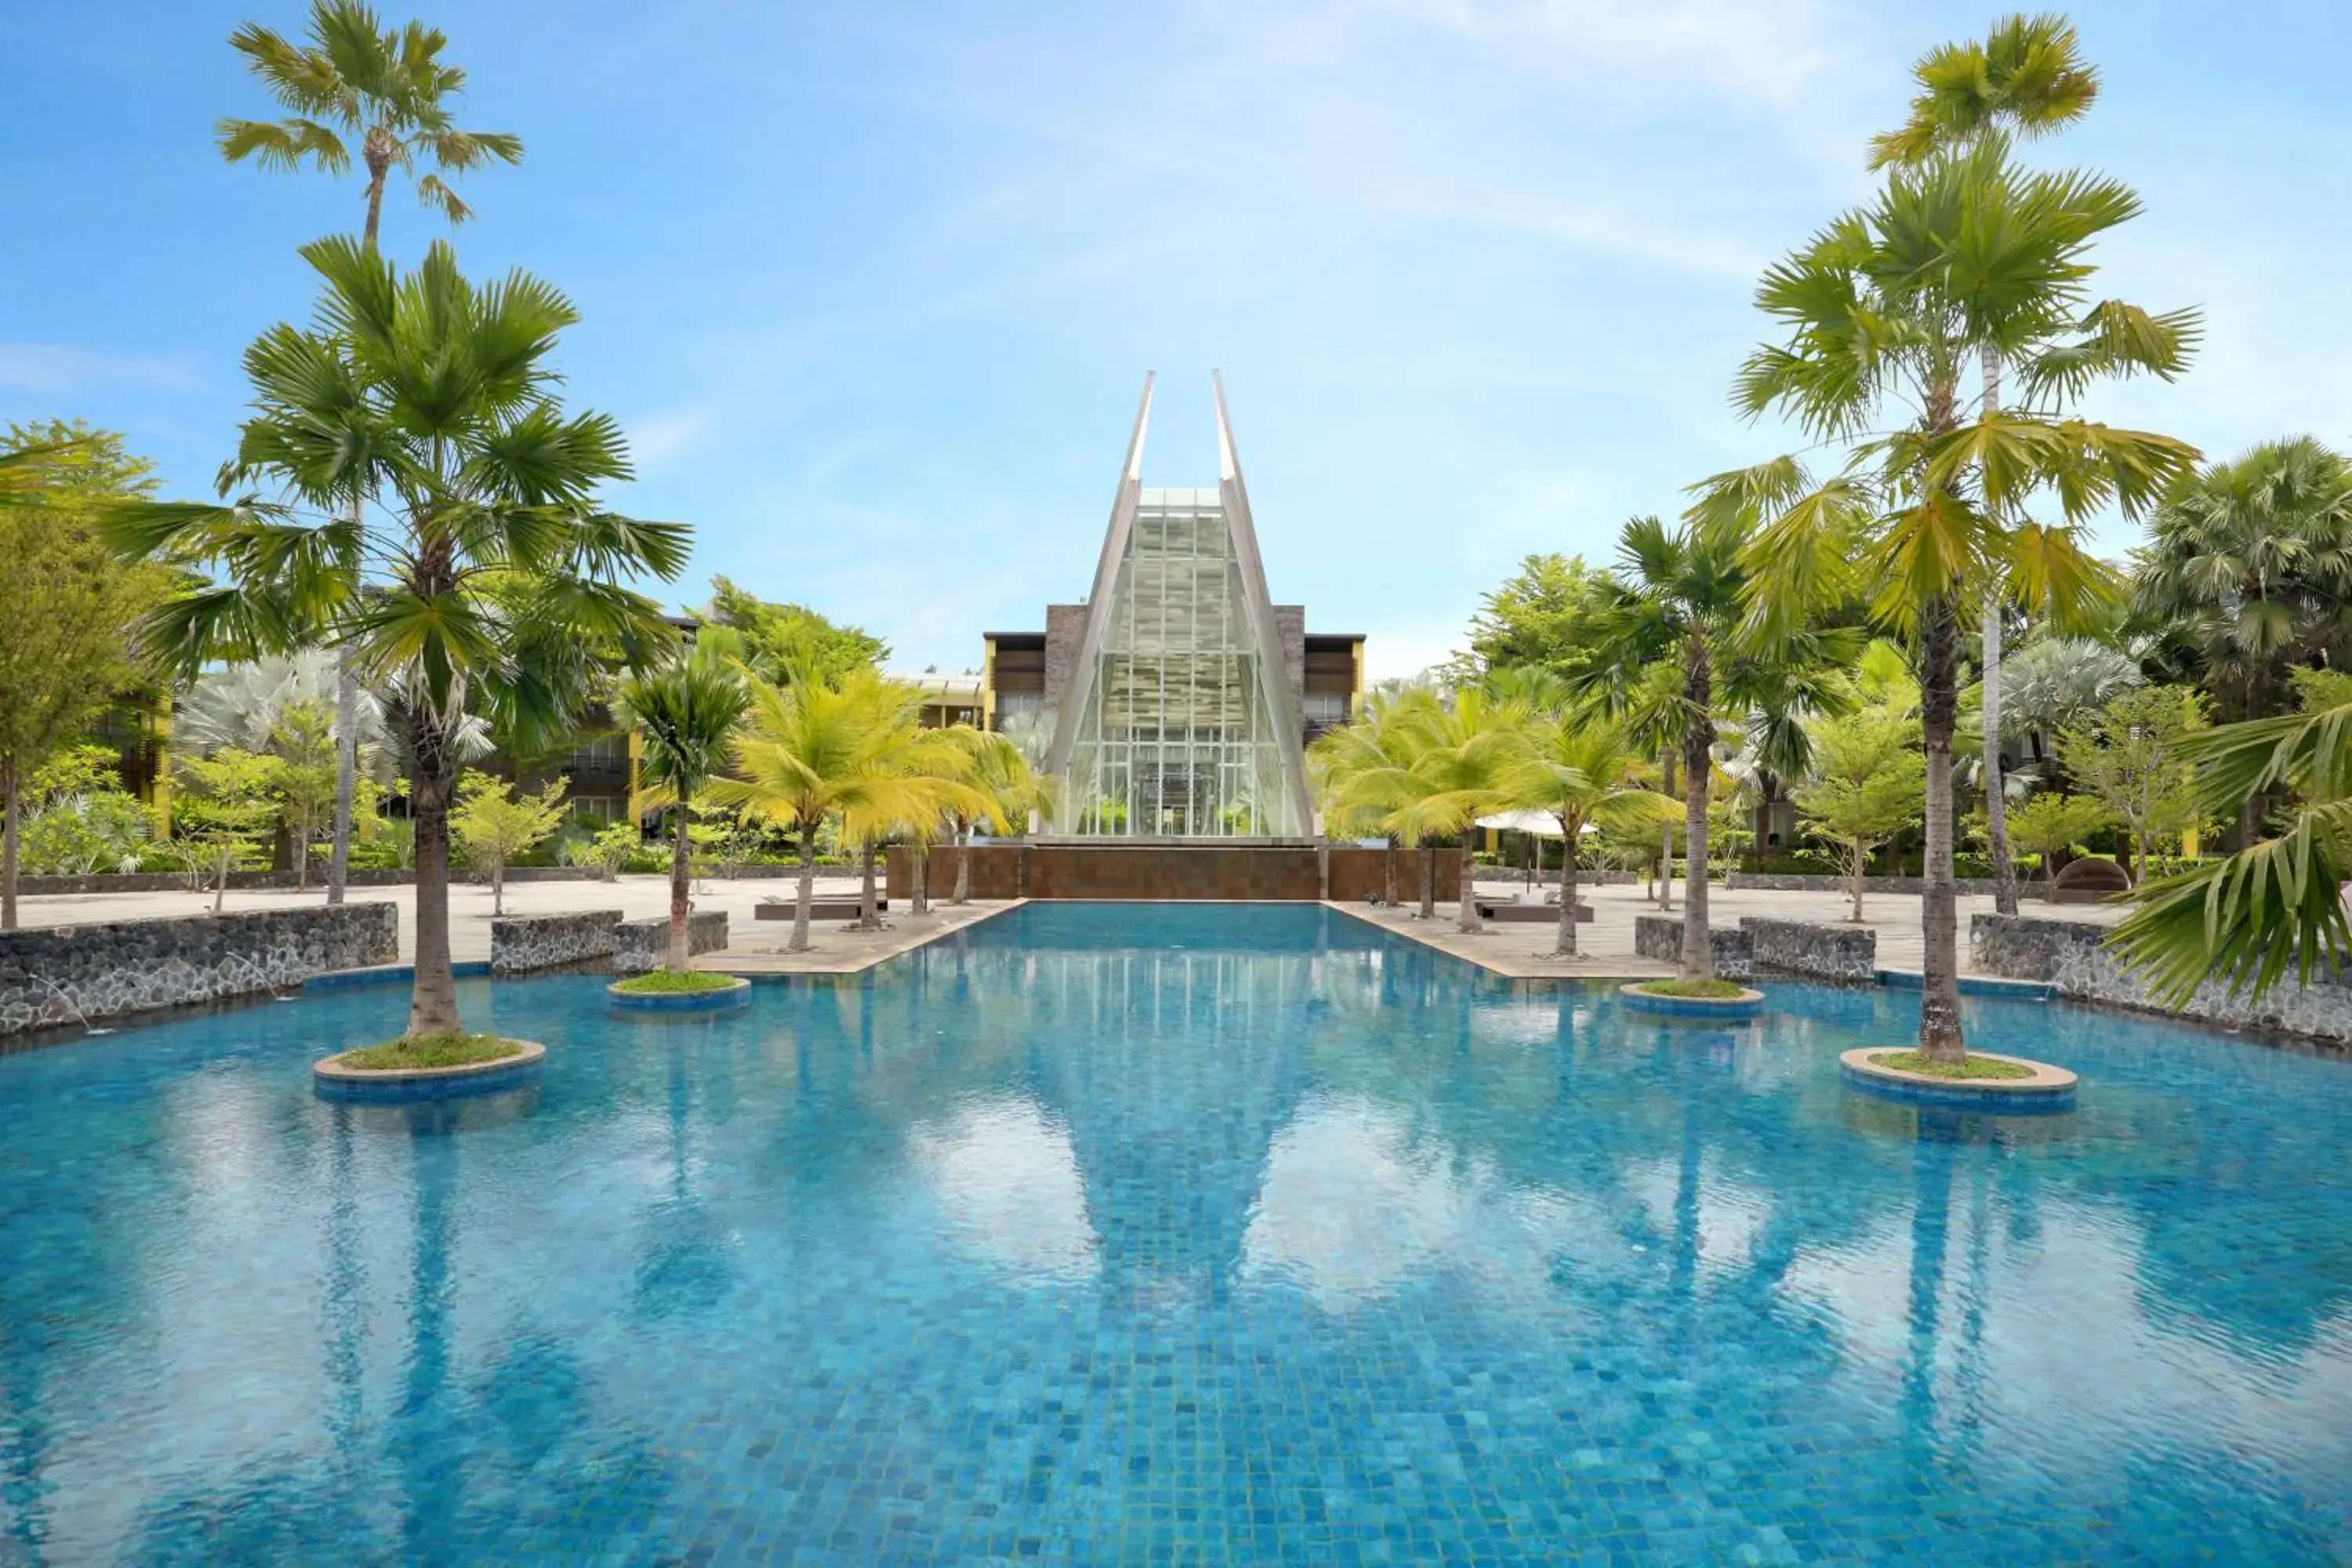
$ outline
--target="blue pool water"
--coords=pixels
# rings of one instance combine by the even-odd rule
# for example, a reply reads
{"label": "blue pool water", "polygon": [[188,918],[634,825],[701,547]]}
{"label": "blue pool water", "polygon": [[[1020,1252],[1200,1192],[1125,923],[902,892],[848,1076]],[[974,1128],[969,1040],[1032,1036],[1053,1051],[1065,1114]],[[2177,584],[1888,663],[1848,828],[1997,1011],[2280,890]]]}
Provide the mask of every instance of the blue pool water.
{"label": "blue pool water", "polygon": [[1917,994],[1773,984],[1766,1020],[1728,1029],[1624,1014],[1606,989],[1513,988],[1321,909],[1030,906],[849,984],[764,984],[739,1014],[673,1022],[614,1014],[593,976],[464,985],[470,1017],[550,1045],[542,1082],[450,1112],[320,1103],[308,1062],[398,1026],[403,992],[348,989],[0,1059],[0,1563],[2331,1563],[2352,1552],[2352,1067],[2063,1005],[1971,1001],[1979,1043],[2061,1059],[2083,1074],[2078,1112],[2003,1124],[1916,1111],[1842,1090],[1837,1052],[1909,1031]]}

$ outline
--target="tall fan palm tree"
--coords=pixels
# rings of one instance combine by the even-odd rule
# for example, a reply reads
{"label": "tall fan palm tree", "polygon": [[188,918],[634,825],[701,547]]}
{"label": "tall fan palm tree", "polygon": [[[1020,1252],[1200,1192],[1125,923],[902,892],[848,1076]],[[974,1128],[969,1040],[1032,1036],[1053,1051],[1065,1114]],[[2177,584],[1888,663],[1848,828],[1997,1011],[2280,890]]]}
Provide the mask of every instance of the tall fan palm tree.
{"label": "tall fan palm tree", "polygon": [[221,486],[269,485],[277,499],[251,492],[227,504],[154,503],[117,508],[108,527],[118,550],[218,568],[222,576],[164,606],[152,632],[184,668],[320,638],[345,644],[404,726],[417,875],[415,973],[408,1033],[430,1037],[460,1028],[448,953],[448,818],[467,716],[483,713],[509,736],[542,735],[570,723],[583,699],[576,663],[544,657],[580,643],[642,644],[668,632],[652,601],[621,584],[640,574],[673,578],[687,562],[690,531],[679,524],[636,521],[597,508],[597,485],[630,477],[622,434],[609,416],[565,413],[556,400],[552,347],[577,313],[560,292],[520,270],[487,289],[467,282],[448,247],[436,242],[419,268],[404,273],[348,237],[318,240],[300,253],[326,285],[312,330],[274,327],[246,352],[255,406]]}
{"label": "tall fan palm tree", "polygon": [[[2088,112],[2099,91],[2096,71],[2082,56],[2075,27],[2061,14],[2012,14],[1999,20],[1985,39],[1937,47],[1914,64],[1918,90],[1904,127],[1873,140],[1869,167],[1918,166],[1943,151],[1977,145],[1995,137],[2036,138],[2070,125]],[[1981,769],[1998,910],[2014,915],[2018,894],[2001,779],[2003,595],[1983,595],[1979,624],[1979,689]],[[2003,362],[2031,344],[2034,333],[2019,331],[2020,321],[1988,319],[1977,344],[1981,411],[1989,416],[2000,406]]]}
{"label": "tall fan palm tree", "polygon": [[671,868],[667,968],[682,973],[690,963],[689,919],[691,875],[690,812],[695,799],[728,761],[734,734],[750,707],[751,695],[740,667],[741,643],[730,628],[713,626],[701,628],[692,644],[631,675],[618,689],[611,709],[616,724],[643,733],[642,787],[631,805],[633,817],[663,806],[675,806],[675,831]]}
{"label": "tall fan palm tree", "polygon": [[[1959,617],[1992,588],[2066,625],[2089,619],[2112,594],[2107,571],[2080,547],[2075,526],[2111,502],[2137,518],[2196,460],[2194,449],[2172,438],[2064,417],[2058,411],[2098,379],[2146,370],[2169,376],[2184,363],[2197,326],[2192,313],[2158,317],[2116,301],[2089,301],[2087,247],[2139,210],[2136,196],[2116,182],[2078,173],[2026,174],[2012,167],[1998,137],[1895,171],[1870,206],[1844,215],[1762,279],[1757,302],[1788,334],[1752,354],[1737,380],[1734,404],[1751,416],[1779,408],[1816,437],[1856,442],[1844,471],[1819,487],[1787,458],[1712,483],[1774,516],[1744,552],[1750,622],[1760,636],[1802,623],[1822,603],[1864,596],[1880,624],[1916,644],[1927,765],[1924,994],[1919,1048],[1935,1060],[1965,1056],[1958,1002],[1952,750],[1959,692]],[[1962,419],[1962,376],[1993,321],[2025,354],[2019,383],[2027,406]],[[2026,500],[2045,489],[2064,520],[2048,526],[2025,521]],[[1873,428],[1895,409],[1906,421],[1894,432]]]}
{"label": "tall fan palm tree", "polygon": [[510,133],[463,131],[455,124],[449,104],[464,91],[466,72],[441,60],[446,35],[413,19],[396,30],[383,28],[373,8],[356,0],[313,0],[303,45],[298,45],[272,29],[248,22],[229,41],[289,117],[272,121],[224,118],[215,129],[223,158],[289,171],[310,167],[340,176],[352,167],[353,140],[367,177],[363,241],[371,249],[376,244],[383,190],[394,168],[415,174],[417,195],[456,225],[472,214],[446,179],[495,162],[520,163],[522,141]]}
{"label": "tall fan palm tree", "polygon": [[[355,0],[314,0],[304,46],[297,46],[271,29],[247,23],[230,41],[289,117],[272,122],[224,118],[215,130],[224,158],[289,172],[310,167],[340,176],[352,166],[348,139],[357,139],[366,178],[362,244],[372,251],[377,245],[383,195],[389,173],[395,167],[414,172],[420,159],[432,166],[416,180],[418,195],[456,226],[471,215],[444,179],[494,160],[514,164],[522,159],[522,142],[509,133],[464,132],[454,127],[447,103],[462,91],[466,73],[439,60],[446,37],[412,20],[397,32],[382,29],[373,10]],[[357,672],[347,643],[337,674],[338,777],[328,901],[341,903],[348,873],[362,704]]]}

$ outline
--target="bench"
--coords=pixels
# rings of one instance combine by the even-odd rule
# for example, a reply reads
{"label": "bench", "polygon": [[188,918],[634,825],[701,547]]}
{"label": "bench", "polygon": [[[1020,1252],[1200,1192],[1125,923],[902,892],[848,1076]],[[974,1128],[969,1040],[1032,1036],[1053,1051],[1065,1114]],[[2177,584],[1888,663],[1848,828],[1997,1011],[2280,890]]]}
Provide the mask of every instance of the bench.
{"label": "bench", "polygon": [[[1559,909],[1556,901],[1542,904],[1478,899],[1473,901],[1481,920],[1501,922],[1535,922],[1558,923]],[[1590,922],[1595,918],[1591,906],[1580,900],[1575,905],[1572,919],[1577,923]]]}
{"label": "bench", "polygon": [[[813,899],[810,908],[811,921],[857,920],[862,912],[860,900],[826,897]],[[796,900],[763,899],[754,909],[754,919],[761,921],[792,921],[796,915]],[[889,907],[887,897],[877,897],[875,907],[877,915],[887,911]]]}

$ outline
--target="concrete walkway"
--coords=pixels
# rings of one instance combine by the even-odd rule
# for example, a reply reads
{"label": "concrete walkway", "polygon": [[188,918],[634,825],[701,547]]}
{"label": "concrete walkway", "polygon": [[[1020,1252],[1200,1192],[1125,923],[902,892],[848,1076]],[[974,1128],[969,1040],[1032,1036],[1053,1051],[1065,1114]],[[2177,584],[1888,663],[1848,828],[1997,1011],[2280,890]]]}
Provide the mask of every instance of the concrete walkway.
{"label": "concrete walkway", "polygon": [[[1510,977],[1639,977],[1673,973],[1671,968],[1634,952],[1634,919],[1659,911],[1639,885],[1613,884],[1600,888],[1580,887],[1580,897],[1593,907],[1594,920],[1577,925],[1578,959],[1553,959],[1558,927],[1553,921],[1491,923],[1477,935],[1460,932],[1455,903],[1441,902],[1434,921],[1417,919],[1417,905],[1390,910],[1357,904],[1339,906],[1398,933]],[[1735,928],[1742,915],[1843,925],[1850,912],[1850,900],[1843,894],[1726,889],[1709,887],[1709,921],[1717,928]],[[1918,970],[1925,958],[1918,895],[1867,894],[1863,923],[1877,932],[1877,965],[1883,969]],[[2124,911],[2110,906],[2048,905],[2028,897],[2020,903],[2023,915],[2110,923]],[[1990,895],[1958,898],[1959,972],[1973,973],[1967,937],[1971,914],[1994,910]],[[1479,893],[1504,900],[1523,893],[1523,882],[1480,881]],[[1684,908],[1679,882],[1672,915],[1679,919]]]}

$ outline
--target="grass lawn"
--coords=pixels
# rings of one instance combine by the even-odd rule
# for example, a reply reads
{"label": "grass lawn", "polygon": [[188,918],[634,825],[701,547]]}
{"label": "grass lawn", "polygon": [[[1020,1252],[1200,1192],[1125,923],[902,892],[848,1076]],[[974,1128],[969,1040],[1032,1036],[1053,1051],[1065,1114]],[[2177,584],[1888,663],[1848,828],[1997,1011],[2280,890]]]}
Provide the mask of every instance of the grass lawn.
{"label": "grass lawn", "polygon": [[623,992],[650,994],[686,994],[718,991],[733,988],[737,977],[728,974],[708,972],[657,969],[617,982],[615,988]]}
{"label": "grass lawn", "polygon": [[1736,982],[1721,979],[1689,979],[1673,978],[1638,983],[1638,989],[1647,994],[1666,997],[1717,1000],[1738,1000],[1745,994],[1747,988]]}
{"label": "grass lawn", "polygon": [[1867,1058],[1872,1064],[1898,1070],[1949,1079],[2014,1079],[2034,1077],[2032,1069],[1972,1054],[1958,1064],[1933,1060],[1916,1050],[1874,1054]]}
{"label": "grass lawn", "polygon": [[392,1070],[453,1067],[489,1062],[520,1054],[520,1043],[491,1034],[453,1034],[405,1037],[344,1053],[340,1059],[341,1066],[363,1070]]}

